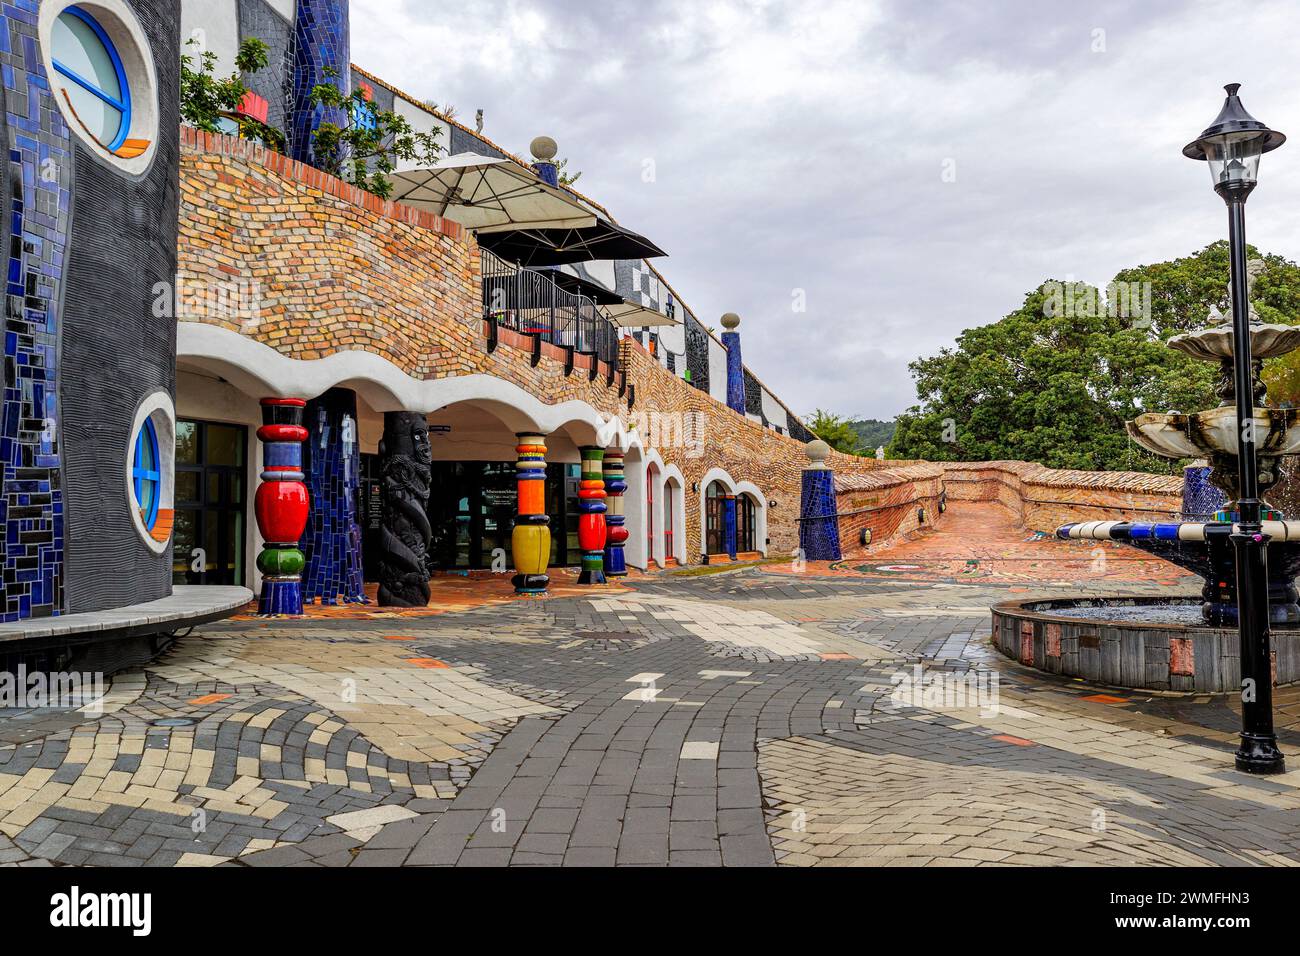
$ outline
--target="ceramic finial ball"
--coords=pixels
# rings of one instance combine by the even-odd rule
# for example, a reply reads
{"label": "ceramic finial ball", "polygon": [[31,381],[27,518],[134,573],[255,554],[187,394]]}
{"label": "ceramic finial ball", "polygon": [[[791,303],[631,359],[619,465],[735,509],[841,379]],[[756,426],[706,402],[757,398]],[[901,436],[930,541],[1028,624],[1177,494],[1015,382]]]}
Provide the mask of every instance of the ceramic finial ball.
{"label": "ceramic finial ball", "polygon": [[725,314],[721,318],[721,323],[723,327],[729,330],[735,330],[739,325],[741,320],[738,314],[730,312]]}
{"label": "ceramic finial ball", "polygon": [[545,162],[549,162],[556,156],[558,149],[558,145],[552,138],[545,136],[540,136],[532,140],[530,146],[530,150],[534,158],[539,161]]}
{"label": "ceramic finial ball", "polygon": [[811,463],[815,466],[823,464],[830,453],[830,446],[825,441],[818,439],[814,439],[806,444],[805,449],[805,453]]}

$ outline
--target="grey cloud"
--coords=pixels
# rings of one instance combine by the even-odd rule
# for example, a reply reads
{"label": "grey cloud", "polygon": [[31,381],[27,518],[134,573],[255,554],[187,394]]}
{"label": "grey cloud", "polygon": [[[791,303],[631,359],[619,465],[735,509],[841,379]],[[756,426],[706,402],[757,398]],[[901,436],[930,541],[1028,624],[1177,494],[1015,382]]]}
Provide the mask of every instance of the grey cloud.
{"label": "grey cloud", "polygon": [[[579,4],[550,0],[456,4],[353,0],[353,59],[414,95],[457,106],[465,120],[484,107],[489,137],[518,152],[538,133],[555,136],[586,191],[672,254],[658,265],[692,309],[709,325],[725,310],[742,313],[746,363],[793,408],[889,417],[916,401],[905,365],[950,343],[963,329],[999,319],[1048,276],[1106,283],[1120,267],[1189,253],[1224,234],[1223,213],[1204,173],[1178,152],[1217,113],[1223,82],[1240,81],[1248,108],[1279,129],[1300,130],[1290,65],[1297,16],[1288,2],[998,2],[704,2],[689,0]],[[1300,198],[1300,157],[1284,150],[1264,161],[1264,180],[1251,208],[1251,240],[1272,251],[1300,258],[1300,227],[1288,213]],[[789,310],[793,288],[807,290],[807,314]],[[1090,50],[1094,28],[1106,30],[1106,53]],[[946,159],[956,161],[956,183],[940,179]],[[655,162],[656,182],[640,179],[646,158]]]}

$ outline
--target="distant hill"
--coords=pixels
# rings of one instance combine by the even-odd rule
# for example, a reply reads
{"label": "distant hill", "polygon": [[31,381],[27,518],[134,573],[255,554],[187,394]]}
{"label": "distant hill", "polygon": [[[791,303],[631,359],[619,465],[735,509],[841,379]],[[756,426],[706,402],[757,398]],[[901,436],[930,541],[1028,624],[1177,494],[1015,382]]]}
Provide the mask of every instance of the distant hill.
{"label": "distant hill", "polygon": [[894,435],[896,425],[894,421],[881,421],[873,419],[853,420],[847,423],[859,437],[863,453],[869,456],[874,454],[876,447],[887,446]]}

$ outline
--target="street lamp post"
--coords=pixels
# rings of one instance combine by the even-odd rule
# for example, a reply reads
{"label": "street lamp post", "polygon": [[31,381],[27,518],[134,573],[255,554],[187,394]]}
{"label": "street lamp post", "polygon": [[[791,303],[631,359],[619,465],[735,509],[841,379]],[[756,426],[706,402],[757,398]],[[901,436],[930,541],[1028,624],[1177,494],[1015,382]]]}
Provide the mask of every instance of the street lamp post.
{"label": "street lamp post", "polygon": [[1285,143],[1285,136],[1249,116],[1237,95],[1239,83],[1225,86],[1228,96],[1218,118],[1192,143],[1183,149],[1185,157],[1208,162],[1216,191],[1228,207],[1233,331],[1235,399],[1239,432],[1238,475],[1239,479],[1238,524],[1231,538],[1235,551],[1242,696],[1242,728],[1235,758],[1237,770],[1257,774],[1284,773],[1284,758],[1277,745],[1272,712],[1272,664],[1266,570],[1268,537],[1262,531],[1257,469],[1254,416],[1254,404],[1244,207],[1256,183],[1260,156]]}

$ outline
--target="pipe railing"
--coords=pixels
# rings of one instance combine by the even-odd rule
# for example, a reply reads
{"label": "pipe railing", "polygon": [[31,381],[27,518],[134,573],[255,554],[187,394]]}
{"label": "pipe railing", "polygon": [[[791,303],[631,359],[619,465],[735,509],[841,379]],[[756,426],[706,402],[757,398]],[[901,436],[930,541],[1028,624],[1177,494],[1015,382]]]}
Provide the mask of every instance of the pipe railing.
{"label": "pipe railing", "polygon": [[589,355],[615,369],[618,359],[618,330],[591,298],[562,289],[542,270],[522,268],[506,261],[486,250],[481,250],[481,259],[484,317],[497,325],[582,354]]}

